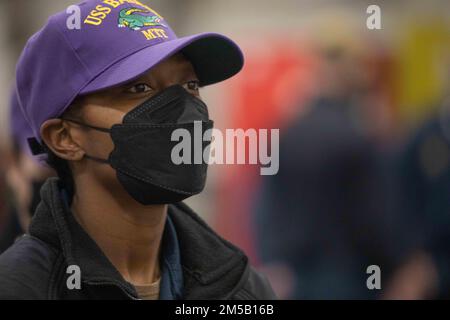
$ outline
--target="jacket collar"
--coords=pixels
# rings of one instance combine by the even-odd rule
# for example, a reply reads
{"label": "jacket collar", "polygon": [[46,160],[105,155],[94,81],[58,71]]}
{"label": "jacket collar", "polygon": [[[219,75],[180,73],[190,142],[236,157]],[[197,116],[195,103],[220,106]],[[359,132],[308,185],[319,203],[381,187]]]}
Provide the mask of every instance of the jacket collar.
{"label": "jacket collar", "polygon": [[170,207],[169,213],[174,223],[178,236],[180,248],[182,265],[184,273],[184,299],[228,299],[238,290],[245,280],[249,266],[248,260],[245,254],[239,249],[218,235],[193,211],[185,203],[179,203]]}
{"label": "jacket collar", "polygon": [[[179,244],[184,284],[183,299],[225,299],[230,297],[239,287],[242,283],[248,267],[247,257],[239,249],[220,237],[205,224],[189,207],[182,203],[170,205],[168,213],[175,229]],[[115,268],[97,245],[77,222],[63,201],[58,178],[50,178],[41,189],[41,202],[37,209],[30,228],[30,234],[44,241],[50,245],[62,251],[67,265],[78,265],[82,271],[83,282],[92,285],[114,285],[120,288],[128,297],[133,298],[137,296],[133,286],[127,282]]]}

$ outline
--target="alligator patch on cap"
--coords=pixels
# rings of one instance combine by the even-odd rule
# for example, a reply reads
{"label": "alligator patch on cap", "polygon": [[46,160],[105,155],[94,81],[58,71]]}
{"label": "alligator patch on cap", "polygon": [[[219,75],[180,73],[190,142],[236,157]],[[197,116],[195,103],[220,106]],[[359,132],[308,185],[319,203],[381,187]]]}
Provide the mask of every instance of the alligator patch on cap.
{"label": "alligator patch on cap", "polygon": [[160,26],[167,27],[162,23],[162,19],[158,16],[155,15],[151,12],[144,9],[134,8],[126,8],[120,11],[119,16],[118,26],[122,28],[127,27],[133,30],[139,30],[144,27]]}

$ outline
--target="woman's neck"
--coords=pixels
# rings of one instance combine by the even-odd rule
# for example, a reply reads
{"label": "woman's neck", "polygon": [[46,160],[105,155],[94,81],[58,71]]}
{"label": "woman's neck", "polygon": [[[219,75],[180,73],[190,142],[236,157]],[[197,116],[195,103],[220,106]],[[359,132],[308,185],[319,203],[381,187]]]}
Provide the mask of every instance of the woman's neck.
{"label": "woman's neck", "polygon": [[113,189],[107,189],[91,181],[87,182],[80,179],[76,184],[76,189],[71,208],[77,221],[93,239],[116,268],[127,281],[136,285],[143,285],[155,282],[160,276],[159,258],[161,242],[167,216],[167,205],[143,206],[131,198],[121,186]]}

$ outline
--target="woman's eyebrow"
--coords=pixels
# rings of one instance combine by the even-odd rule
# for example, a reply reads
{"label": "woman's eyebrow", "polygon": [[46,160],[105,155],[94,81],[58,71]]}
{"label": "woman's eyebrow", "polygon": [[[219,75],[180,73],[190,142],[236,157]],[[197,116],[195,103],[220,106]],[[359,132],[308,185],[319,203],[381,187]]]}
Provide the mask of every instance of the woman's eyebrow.
{"label": "woman's eyebrow", "polygon": [[145,82],[150,83],[150,76],[147,72],[139,77],[124,83],[118,87],[121,88],[128,87],[134,84],[141,83],[141,82]]}
{"label": "woman's eyebrow", "polygon": [[124,88],[129,87],[133,85],[141,82],[146,81],[145,78],[141,77],[136,79],[135,79],[127,82],[119,86],[119,88]]}
{"label": "woman's eyebrow", "polygon": [[188,67],[184,70],[183,70],[182,74],[179,79],[180,82],[185,82],[197,80],[197,81],[199,80],[197,75],[195,71],[191,71],[191,68]]}

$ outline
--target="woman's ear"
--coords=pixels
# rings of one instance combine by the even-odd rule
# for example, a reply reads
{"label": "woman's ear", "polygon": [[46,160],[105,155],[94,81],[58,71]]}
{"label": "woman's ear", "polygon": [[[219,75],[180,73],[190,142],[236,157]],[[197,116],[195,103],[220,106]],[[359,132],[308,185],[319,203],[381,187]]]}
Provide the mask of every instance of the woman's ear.
{"label": "woman's ear", "polygon": [[56,155],[61,158],[67,160],[78,161],[84,158],[85,152],[73,138],[71,131],[70,125],[65,121],[61,119],[51,119],[44,122],[41,127],[40,131],[42,140],[51,151]]}

